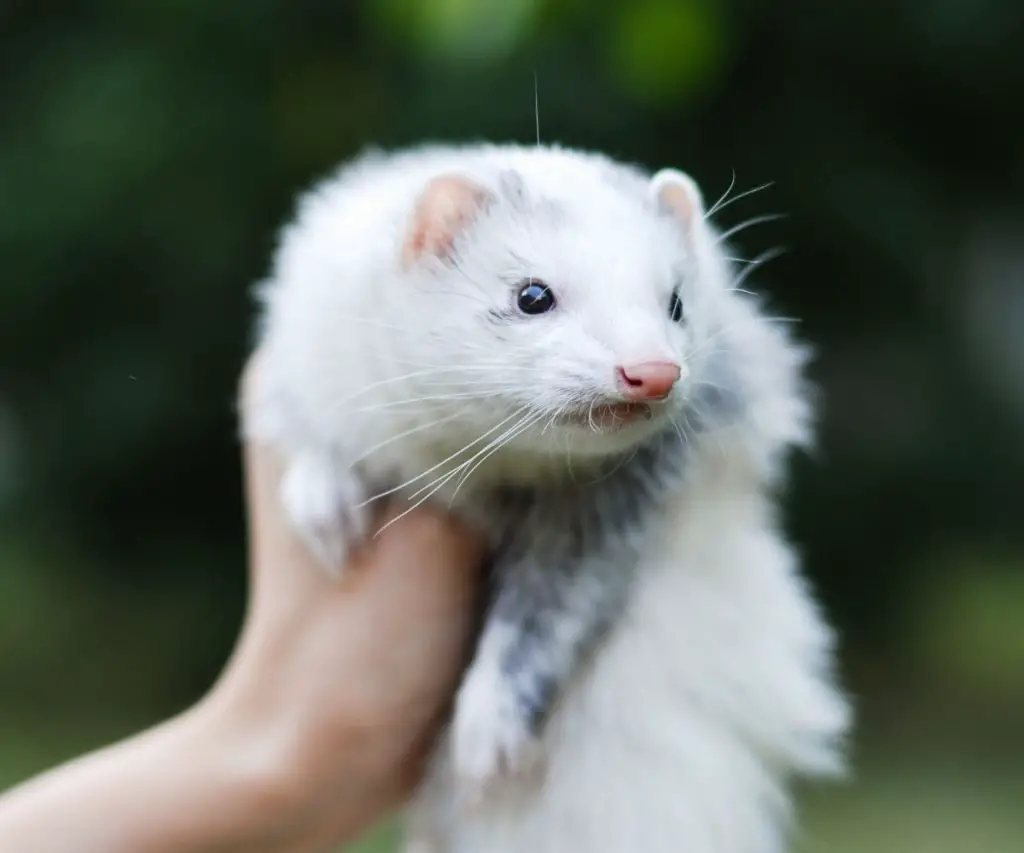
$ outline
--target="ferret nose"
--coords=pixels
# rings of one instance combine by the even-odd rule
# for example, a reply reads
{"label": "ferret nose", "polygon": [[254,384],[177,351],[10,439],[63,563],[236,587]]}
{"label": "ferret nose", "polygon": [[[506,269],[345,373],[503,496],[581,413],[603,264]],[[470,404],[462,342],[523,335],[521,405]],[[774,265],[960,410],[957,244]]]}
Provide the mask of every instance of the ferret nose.
{"label": "ferret nose", "polygon": [[622,366],[617,369],[617,378],[620,391],[630,402],[646,402],[660,400],[668,396],[681,375],[681,368],[677,363],[666,361],[650,361],[627,366]]}

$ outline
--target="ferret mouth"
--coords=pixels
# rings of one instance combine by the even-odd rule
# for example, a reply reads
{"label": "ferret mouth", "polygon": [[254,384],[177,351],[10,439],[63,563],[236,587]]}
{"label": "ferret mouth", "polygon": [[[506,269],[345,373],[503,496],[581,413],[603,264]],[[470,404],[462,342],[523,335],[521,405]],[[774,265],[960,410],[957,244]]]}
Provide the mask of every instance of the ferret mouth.
{"label": "ferret mouth", "polygon": [[654,414],[650,405],[642,403],[616,402],[589,405],[566,411],[559,416],[558,421],[565,425],[603,431],[619,429],[641,421],[650,421]]}

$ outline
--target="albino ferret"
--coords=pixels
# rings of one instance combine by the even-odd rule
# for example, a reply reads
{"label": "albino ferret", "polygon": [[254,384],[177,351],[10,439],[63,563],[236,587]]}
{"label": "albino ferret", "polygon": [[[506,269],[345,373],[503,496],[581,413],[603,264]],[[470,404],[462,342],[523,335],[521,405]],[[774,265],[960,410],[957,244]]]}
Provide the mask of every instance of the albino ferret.
{"label": "albino ferret", "polygon": [[261,395],[244,412],[244,429],[278,448],[288,463],[281,496],[291,520],[328,571],[340,572],[348,549],[367,533],[371,503],[388,495],[441,502],[489,536],[491,593],[482,634],[458,693],[453,718],[408,819],[407,849],[435,853],[774,853],[786,849],[791,776],[839,773],[850,710],[832,672],[833,639],[798,572],[797,559],[778,528],[774,493],[785,473],[787,451],[810,441],[811,409],[801,373],[806,353],[741,290],[693,180],[671,168],[652,175],[596,154],[549,146],[473,145],[363,155],[303,196],[296,217],[283,233],[270,276],[261,286]]}

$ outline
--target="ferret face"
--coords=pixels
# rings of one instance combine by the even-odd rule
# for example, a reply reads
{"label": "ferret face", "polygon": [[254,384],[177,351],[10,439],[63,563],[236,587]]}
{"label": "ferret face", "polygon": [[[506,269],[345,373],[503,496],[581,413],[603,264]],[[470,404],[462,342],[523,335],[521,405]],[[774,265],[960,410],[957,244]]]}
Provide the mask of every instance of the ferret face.
{"label": "ferret face", "polygon": [[532,188],[515,173],[504,173],[493,188],[454,175],[437,178],[425,189],[405,243],[405,263],[414,276],[414,299],[431,301],[422,311],[439,321],[430,338],[435,361],[440,347],[452,381],[464,389],[455,418],[470,436],[482,436],[480,442],[548,453],[555,449],[589,456],[619,452],[673,421],[684,429],[685,403],[702,365],[701,352],[708,340],[709,281],[700,256],[710,245],[703,237],[700,198],[690,180],[674,172],[656,175],[645,193],[630,194],[595,177],[595,185],[575,196]]}

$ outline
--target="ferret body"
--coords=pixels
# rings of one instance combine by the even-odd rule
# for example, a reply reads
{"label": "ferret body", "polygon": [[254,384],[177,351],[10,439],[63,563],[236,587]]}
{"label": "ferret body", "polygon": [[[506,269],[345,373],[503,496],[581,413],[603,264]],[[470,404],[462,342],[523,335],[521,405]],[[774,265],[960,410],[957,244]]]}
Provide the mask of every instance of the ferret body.
{"label": "ferret body", "polygon": [[653,175],[595,154],[558,148],[477,145],[363,156],[305,195],[260,292],[264,303],[260,392],[244,413],[246,431],[277,446],[288,462],[281,497],[292,521],[328,571],[339,571],[349,550],[367,533],[372,502],[389,495],[442,502],[485,534],[491,546],[491,594],[483,630],[458,694],[446,738],[408,816],[408,849],[428,853],[776,853],[785,849],[790,777],[839,772],[850,712],[832,677],[832,635],[799,576],[794,554],[777,528],[774,500],[789,450],[809,442],[811,412],[801,374],[805,354],[738,289],[693,180],[669,168]]}

